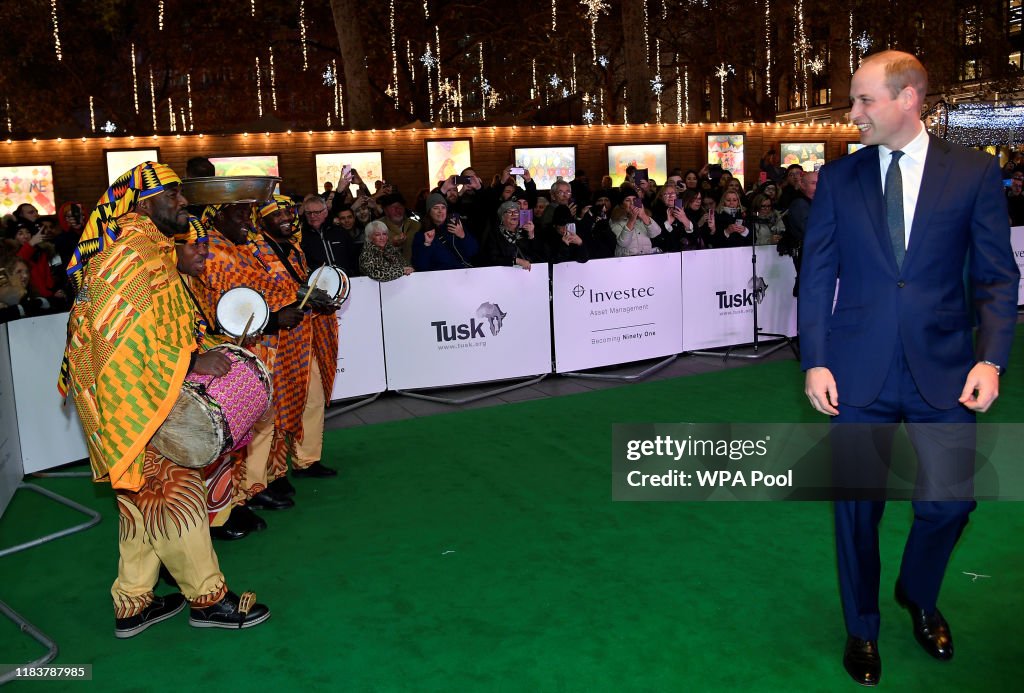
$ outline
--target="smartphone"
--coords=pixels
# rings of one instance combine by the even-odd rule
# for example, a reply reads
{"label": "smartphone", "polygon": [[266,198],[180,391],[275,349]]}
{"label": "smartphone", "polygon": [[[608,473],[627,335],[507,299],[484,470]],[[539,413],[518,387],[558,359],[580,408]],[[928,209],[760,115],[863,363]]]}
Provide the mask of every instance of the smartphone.
{"label": "smartphone", "polygon": [[519,210],[519,220],[518,225],[521,227],[528,223],[533,222],[533,211],[528,209],[524,210]]}
{"label": "smartphone", "polygon": [[522,175],[526,172],[524,167],[511,167],[508,172],[512,175]]}
{"label": "smartphone", "polygon": [[649,181],[649,169],[639,169],[639,168],[635,171],[634,178],[634,184],[639,185],[643,181]]}
{"label": "smartphone", "polygon": [[571,235],[575,235],[576,233],[576,227],[575,223],[570,223],[566,224],[566,233]]}
{"label": "smartphone", "polygon": [[632,206],[638,209],[643,207],[643,202],[641,198],[639,197],[634,197]]}
{"label": "smartphone", "polygon": [[351,165],[344,165],[341,174],[341,178],[351,178],[352,169]]}
{"label": "smartphone", "polygon": [[471,177],[467,176],[455,176],[455,183],[458,185],[466,185],[471,183]]}
{"label": "smartphone", "polygon": [[461,219],[461,215],[457,212],[451,212],[448,216],[447,223],[452,225],[457,224]]}
{"label": "smartphone", "polygon": [[674,204],[675,208],[680,209],[684,208],[683,207],[683,201],[681,198],[677,197]]}
{"label": "smartphone", "polygon": [[759,184],[763,184],[763,183],[767,182],[767,172],[763,171],[761,171],[759,175]]}

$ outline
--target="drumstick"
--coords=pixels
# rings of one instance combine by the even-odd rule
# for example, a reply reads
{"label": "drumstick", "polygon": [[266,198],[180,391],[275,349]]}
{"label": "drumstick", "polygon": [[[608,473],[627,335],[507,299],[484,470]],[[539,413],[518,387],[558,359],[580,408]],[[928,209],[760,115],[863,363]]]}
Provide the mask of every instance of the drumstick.
{"label": "drumstick", "polygon": [[255,313],[253,312],[248,319],[246,323],[242,333],[237,342],[237,346],[241,346],[246,338],[249,329],[254,319]]}
{"label": "drumstick", "polygon": [[317,288],[317,282],[319,277],[323,270],[326,265],[322,265],[317,271],[313,278],[313,280],[306,295],[305,295],[298,308],[301,311],[304,307],[306,303],[310,298],[312,294],[314,289]]}

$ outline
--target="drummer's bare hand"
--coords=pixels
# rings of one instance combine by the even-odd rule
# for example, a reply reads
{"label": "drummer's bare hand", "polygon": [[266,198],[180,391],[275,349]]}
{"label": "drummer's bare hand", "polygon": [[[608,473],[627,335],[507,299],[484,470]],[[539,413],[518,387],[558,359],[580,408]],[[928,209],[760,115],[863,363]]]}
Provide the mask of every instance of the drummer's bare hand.
{"label": "drummer's bare hand", "polygon": [[294,305],[290,305],[281,309],[277,314],[279,326],[288,329],[292,328],[300,324],[305,314]]}
{"label": "drummer's bare hand", "polygon": [[197,356],[191,372],[202,375],[225,376],[230,372],[231,366],[231,361],[226,355],[217,351],[208,351]]}

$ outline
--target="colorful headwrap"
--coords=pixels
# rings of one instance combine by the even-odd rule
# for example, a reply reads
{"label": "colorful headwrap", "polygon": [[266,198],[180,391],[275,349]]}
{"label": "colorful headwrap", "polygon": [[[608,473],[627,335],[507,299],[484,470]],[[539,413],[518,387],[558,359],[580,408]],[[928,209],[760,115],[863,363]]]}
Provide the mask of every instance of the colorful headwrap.
{"label": "colorful headwrap", "polygon": [[201,214],[201,221],[207,224],[212,224],[212,221],[217,214],[226,206],[222,204],[207,205]]}
{"label": "colorful headwrap", "polygon": [[295,242],[301,242],[301,225],[299,217],[295,209],[297,206],[291,198],[283,195],[275,194],[272,199],[259,206],[258,213],[261,218],[265,218],[280,210],[291,208],[293,213],[293,220],[292,224],[294,231],[293,238]]}
{"label": "colorful headwrap", "polygon": [[77,290],[81,288],[85,268],[90,258],[102,250],[107,241],[114,241],[120,233],[117,219],[135,208],[139,201],[163,193],[167,186],[180,183],[180,179],[170,167],[156,162],[145,162],[118,177],[99,200],[91,214],[67,268],[67,274]]}
{"label": "colorful headwrap", "polygon": [[208,232],[207,228],[201,220],[194,216],[190,216],[188,226],[185,232],[173,235],[173,240],[177,243],[183,243],[187,244],[204,243],[208,242]]}

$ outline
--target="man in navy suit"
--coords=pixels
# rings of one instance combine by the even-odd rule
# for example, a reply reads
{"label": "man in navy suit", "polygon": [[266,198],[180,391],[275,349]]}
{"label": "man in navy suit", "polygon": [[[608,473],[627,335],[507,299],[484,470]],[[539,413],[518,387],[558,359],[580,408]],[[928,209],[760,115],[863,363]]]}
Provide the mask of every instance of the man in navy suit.
{"label": "man in navy suit", "polygon": [[[949,556],[973,508],[974,412],[985,412],[998,396],[999,376],[1006,365],[1015,327],[1019,272],[1013,259],[999,167],[995,158],[929,136],[920,119],[928,73],[913,55],[889,50],[866,58],[851,80],[851,117],[866,147],[822,168],[805,238],[799,296],[799,326],[806,393],[815,410],[833,417],[834,470],[852,500],[836,500],[835,515],[840,592],[848,637],[843,666],[858,683],[876,686],[882,670],[878,648],[880,567],[877,528],[882,515],[888,459],[896,426],[904,422],[918,458],[913,520],[896,585],[896,600],[911,613],[914,635],[926,652],[943,661],[953,657],[952,632],[935,605]],[[977,338],[973,341],[968,292],[978,321]],[[836,279],[840,287],[833,312]]]}

